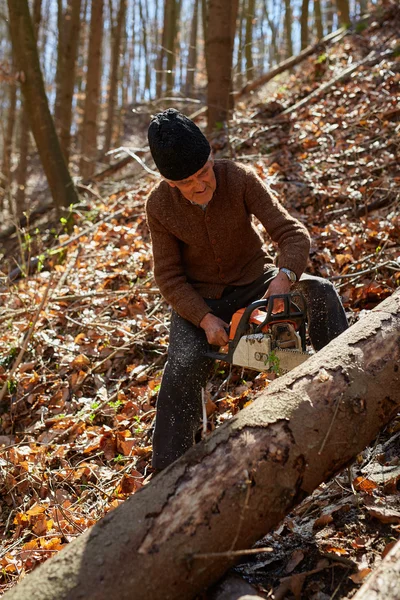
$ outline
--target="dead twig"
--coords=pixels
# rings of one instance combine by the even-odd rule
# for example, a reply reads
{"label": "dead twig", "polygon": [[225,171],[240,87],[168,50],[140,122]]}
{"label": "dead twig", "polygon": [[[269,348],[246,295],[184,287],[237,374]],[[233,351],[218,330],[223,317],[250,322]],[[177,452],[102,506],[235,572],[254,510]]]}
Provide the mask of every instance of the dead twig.
{"label": "dead twig", "polygon": [[26,334],[20,351],[10,372],[9,373],[7,378],[0,393],[0,402],[1,402],[8,388],[9,383],[12,379],[22,360],[34,331],[37,322],[44,306],[47,300],[48,295],[53,281],[53,276],[51,275],[39,306],[36,312],[36,314]]}

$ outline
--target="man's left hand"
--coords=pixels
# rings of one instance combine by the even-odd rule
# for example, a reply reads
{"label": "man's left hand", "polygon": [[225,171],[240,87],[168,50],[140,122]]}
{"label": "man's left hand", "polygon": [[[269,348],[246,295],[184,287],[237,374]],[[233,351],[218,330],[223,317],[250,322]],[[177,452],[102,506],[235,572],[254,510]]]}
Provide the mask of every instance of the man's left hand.
{"label": "man's left hand", "polygon": [[[271,282],[266,293],[264,294],[263,298],[268,298],[274,295],[287,294],[290,292],[291,284],[290,280],[284,272],[279,272],[278,274]],[[282,299],[278,299],[274,301],[274,306],[272,311],[274,314],[281,312],[284,308],[284,304]]]}

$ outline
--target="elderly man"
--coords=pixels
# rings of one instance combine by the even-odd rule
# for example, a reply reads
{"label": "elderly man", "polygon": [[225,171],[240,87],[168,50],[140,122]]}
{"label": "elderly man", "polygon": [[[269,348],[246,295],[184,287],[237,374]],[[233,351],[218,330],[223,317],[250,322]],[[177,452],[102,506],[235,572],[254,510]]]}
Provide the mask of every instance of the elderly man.
{"label": "elderly man", "polygon": [[[194,444],[194,437],[201,419],[201,389],[206,383],[212,362],[206,355],[210,345],[222,346],[228,342],[226,328],[234,312],[255,300],[274,294],[288,293],[292,288],[301,291],[306,299],[310,340],[317,351],[347,328],[347,320],[339,298],[332,284],[320,278],[304,274],[309,252],[309,236],[305,227],[282,207],[268,186],[250,169],[229,160],[213,160],[209,143],[200,130],[192,121],[174,109],[169,109],[153,117],[148,132],[150,151],[163,179],[151,192],[146,205],[147,219],[152,237],[155,279],[163,296],[172,307],[169,351],[157,403],[157,412],[153,442],[153,466],[157,471],[165,468]],[[265,250],[262,239],[252,223],[252,215],[257,217],[279,249],[277,268]]]}

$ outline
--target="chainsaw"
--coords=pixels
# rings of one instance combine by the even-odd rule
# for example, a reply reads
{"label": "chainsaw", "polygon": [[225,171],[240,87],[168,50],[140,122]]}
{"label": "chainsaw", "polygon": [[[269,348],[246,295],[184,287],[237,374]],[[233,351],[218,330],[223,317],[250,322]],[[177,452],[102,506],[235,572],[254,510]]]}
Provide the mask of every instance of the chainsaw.
{"label": "chainsaw", "polygon": [[[306,348],[306,331],[305,326],[304,299],[300,293],[274,295],[266,299],[258,300],[234,313],[228,332],[229,339],[228,344],[216,352],[207,353],[208,357],[224,361],[236,365],[255,370],[272,372],[279,375],[286,373],[308,359],[311,354]],[[274,312],[274,306],[277,299],[284,308],[278,312]]]}

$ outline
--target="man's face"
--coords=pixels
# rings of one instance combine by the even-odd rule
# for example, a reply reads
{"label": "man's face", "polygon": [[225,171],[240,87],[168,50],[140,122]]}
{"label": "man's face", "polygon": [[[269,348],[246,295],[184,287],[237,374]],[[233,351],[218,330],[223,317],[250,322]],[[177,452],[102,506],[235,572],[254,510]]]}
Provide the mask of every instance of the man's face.
{"label": "man's face", "polygon": [[216,180],[213,166],[214,162],[212,158],[210,157],[203,167],[193,175],[183,180],[176,181],[166,180],[171,187],[177,187],[185,198],[190,201],[202,205],[207,204],[211,199],[216,188]]}

